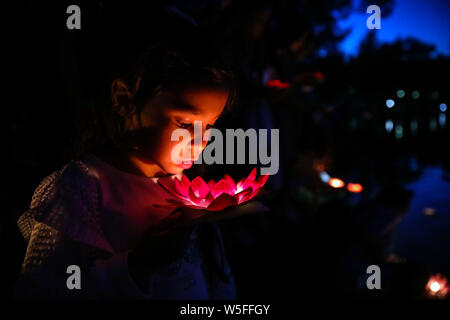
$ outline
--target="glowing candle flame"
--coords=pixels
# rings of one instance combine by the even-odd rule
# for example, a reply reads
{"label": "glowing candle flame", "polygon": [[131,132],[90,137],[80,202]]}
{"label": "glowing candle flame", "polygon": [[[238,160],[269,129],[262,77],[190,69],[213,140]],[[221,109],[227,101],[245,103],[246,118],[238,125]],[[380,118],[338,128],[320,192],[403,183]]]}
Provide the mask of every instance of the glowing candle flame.
{"label": "glowing candle flame", "polygon": [[444,298],[447,294],[448,293],[447,280],[446,278],[439,274],[430,277],[429,281],[427,282],[426,289],[427,295],[431,297],[442,298]]}
{"label": "glowing candle flame", "polygon": [[329,182],[328,182],[331,187],[336,188],[340,188],[344,187],[345,183],[340,179],[336,178],[330,178]]}
{"label": "glowing candle flame", "polygon": [[347,188],[348,191],[354,193],[359,193],[363,191],[363,188],[361,184],[357,183],[348,183]]}
{"label": "glowing candle flame", "polygon": [[439,291],[441,287],[439,283],[435,281],[436,282],[433,282],[430,286],[431,291],[436,292],[438,292]]}

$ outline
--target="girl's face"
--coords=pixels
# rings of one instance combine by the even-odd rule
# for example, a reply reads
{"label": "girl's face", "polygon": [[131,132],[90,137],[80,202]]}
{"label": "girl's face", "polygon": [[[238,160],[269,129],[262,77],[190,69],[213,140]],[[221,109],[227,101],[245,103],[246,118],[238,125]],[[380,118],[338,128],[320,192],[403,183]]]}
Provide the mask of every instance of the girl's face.
{"label": "girl's face", "polygon": [[207,142],[203,141],[201,145],[194,146],[194,121],[201,121],[202,127],[202,134],[213,126],[224,110],[228,97],[228,91],[220,89],[200,88],[193,88],[174,92],[164,92],[149,100],[138,115],[131,118],[127,126],[132,136],[136,146],[129,156],[132,163],[136,166],[147,176],[155,176],[167,174],[177,174],[190,167],[192,163],[186,162],[179,164],[172,162],[172,150],[180,141],[171,141],[172,132],[178,129],[184,129],[189,131],[192,139],[189,144],[190,160],[195,161],[206,146]]}

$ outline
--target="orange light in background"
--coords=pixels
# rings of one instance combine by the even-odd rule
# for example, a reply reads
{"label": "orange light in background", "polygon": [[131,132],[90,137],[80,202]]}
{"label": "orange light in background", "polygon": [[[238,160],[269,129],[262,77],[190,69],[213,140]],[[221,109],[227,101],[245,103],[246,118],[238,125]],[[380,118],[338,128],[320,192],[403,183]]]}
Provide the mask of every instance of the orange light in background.
{"label": "orange light in background", "polygon": [[345,183],[340,179],[336,178],[330,178],[329,182],[328,183],[331,187],[336,188],[340,188],[344,187]]}
{"label": "orange light in background", "polygon": [[361,184],[357,183],[348,183],[347,186],[347,190],[350,192],[355,193],[359,193],[363,191],[363,188]]}
{"label": "orange light in background", "polygon": [[325,169],[325,165],[323,163],[315,162],[313,165],[314,169],[320,172],[320,171],[324,171]]}
{"label": "orange light in background", "polygon": [[431,276],[429,280],[426,285],[426,292],[428,296],[432,297],[441,298],[445,298],[449,290],[447,286],[447,279],[441,275],[440,274],[436,274],[436,275]]}

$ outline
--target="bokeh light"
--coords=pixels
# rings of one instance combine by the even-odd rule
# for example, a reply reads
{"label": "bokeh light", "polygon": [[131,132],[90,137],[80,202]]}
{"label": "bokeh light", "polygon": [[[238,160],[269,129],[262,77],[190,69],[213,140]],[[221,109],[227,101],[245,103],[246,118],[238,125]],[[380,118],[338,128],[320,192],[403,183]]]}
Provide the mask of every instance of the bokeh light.
{"label": "bokeh light", "polygon": [[363,191],[363,188],[361,184],[357,183],[348,183],[347,188],[348,191],[354,193],[359,193]]}
{"label": "bokeh light", "polygon": [[431,131],[435,131],[437,127],[437,122],[435,118],[430,118],[429,127]]}
{"label": "bokeh light", "polygon": [[392,132],[394,125],[392,120],[386,120],[385,123],[385,128],[388,133]]}
{"label": "bokeh light", "polygon": [[446,123],[446,115],[445,113],[441,113],[440,115],[439,113],[439,124],[441,127],[445,127]]}
{"label": "bokeh light", "polygon": [[418,99],[420,98],[420,92],[416,90],[414,90],[411,95],[413,99],[417,100]]}
{"label": "bokeh light", "polygon": [[321,171],[319,175],[320,175],[321,182],[322,180],[324,183],[328,183],[330,179],[330,175],[326,172],[325,171]]}
{"label": "bokeh light", "polygon": [[416,120],[411,120],[410,127],[411,131],[413,134],[417,133],[418,127],[418,121]]}
{"label": "bokeh light", "polygon": [[405,91],[400,89],[401,90],[397,90],[397,94],[396,92],[398,98],[403,98],[405,95],[406,94]]}
{"label": "bokeh light", "polygon": [[397,139],[401,139],[403,136],[403,126],[400,124],[398,124],[395,129],[395,136]]}
{"label": "bokeh light", "polygon": [[341,179],[337,178],[331,178],[329,181],[329,185],[334,188],[343,188],[345,184]]}
{"label": "bokeh light", "polygon": [[443,276],[441,274],[437,274],[430,277],[425,287],[427,295],[430,297],[437,298],[444,298],[447,296],[449,289],[447,285],[447,279]]}
{"label": "bokeh light", "polygon": [[432,99],[436,100],[437,99],[439,98],[439,92],[437,91],[433,91],[431,95]]}

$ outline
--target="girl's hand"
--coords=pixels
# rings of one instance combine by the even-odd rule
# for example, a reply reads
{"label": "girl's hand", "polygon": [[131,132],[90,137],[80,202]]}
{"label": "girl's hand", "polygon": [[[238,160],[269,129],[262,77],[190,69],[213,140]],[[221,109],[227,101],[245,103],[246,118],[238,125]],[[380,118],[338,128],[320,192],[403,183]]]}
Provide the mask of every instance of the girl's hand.
{"label": "girl's hand", "polygon": [[224,209],[220,211],[212,211],[195,209],[189,208],[183,208],[178,210],[181,210],[181,215],[174,225],[174,228],[186,227],[201,223],[211,222],[240,216],[248,214],[265,212],[270,210],[261,203],[257,201],[252,201],[239,206],[229,207]]}
{"label": "girl's hand", "polygon": [[192,229],[195,224],[211,222],[253,213],[258,213],[270,210],[258,201],[253,201],[240,206],[226,208],[226,209],[217,212],[187,208],[178,209],[158,224],[149,228],[135,248],[129,254],[129,264],[130,268],[147,272],[158,269],[183,255],[186,251]]}
{"label": "girl's hand", "polygon": [[177,210],[163,220],[157,225],[150,227],[145,233],[139,242],[133,250],[128,253],[128,266],[130,274],[137,284],[145,291],[145,284],[148,277],[149,273],[156,271],[169,264],[173,261],[183,256],[186,251],[192,229],[187,227],[183,228],[175,228],[175,226],[180,219],[182,215],[181,211]]}
{"label": "girl's hand", "polygon": [[130,275],[145,293],[148,285],[148,275],[152,272],[157,270],[178,258],[182,257],[186,251],[192,230],[192,226],[198,223],[210,222],[252,213],[264,212],[270,210],[260,203],[254,201],[240,206],[227,208],[224,210],[215,212],[204,210],[199,210],[187,208],[178,209],[162,221],[158,225],[150,227],[146,232],[134,250],[131,251],[128,256],[128,264]]}

